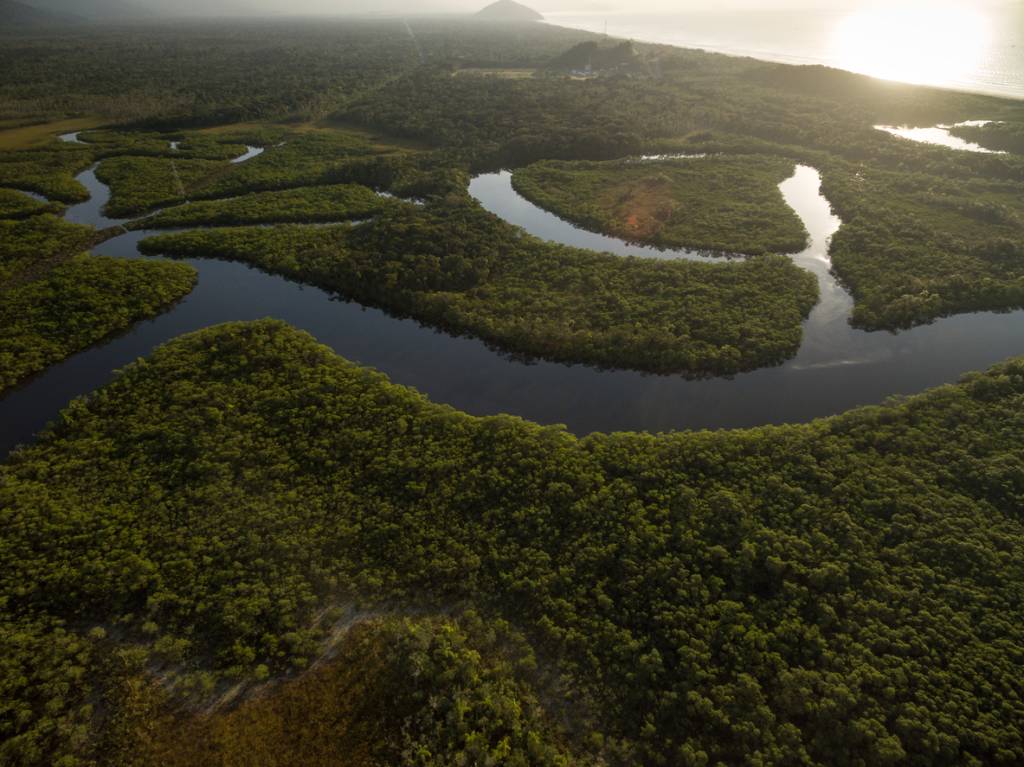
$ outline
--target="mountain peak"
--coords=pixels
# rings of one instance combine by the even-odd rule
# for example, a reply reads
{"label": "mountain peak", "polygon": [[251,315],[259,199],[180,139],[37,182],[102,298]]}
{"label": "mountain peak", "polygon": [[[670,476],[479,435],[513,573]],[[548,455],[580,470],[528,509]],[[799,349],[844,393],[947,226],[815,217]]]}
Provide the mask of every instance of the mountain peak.
{"label": "mountain peak", "polygon": [[545,18],[535,10],[513,0],[499,0],[484,8],[476,14],[477,18],[492,20],[519,21],[541,21]]}

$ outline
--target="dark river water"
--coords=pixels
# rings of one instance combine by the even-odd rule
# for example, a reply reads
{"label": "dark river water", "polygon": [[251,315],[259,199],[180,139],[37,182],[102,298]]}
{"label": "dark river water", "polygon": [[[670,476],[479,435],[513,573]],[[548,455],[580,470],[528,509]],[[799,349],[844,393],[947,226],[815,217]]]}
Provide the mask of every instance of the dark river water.
{"label": "dark river water", "polygon": [[[883,400],[891,395],[916,393],[1024,352],[1024,312],[962,315],[899,334],[861,332],[848,326],[851,299],[829,274],[828,241],[839,225],[821,194],[816,170],[802,166],[780,189],[812,235],[808,249],[792,258],[819,278],[823,298],[805,324],[803,348],[789,364],[727,379],[690,381],[677,376],[655,376],[629,371],[603,371],[584,366],[514,360],[472,338],[454,337],[337,297],[240,264],[211,260],[188,260],[200,273],[194,291],[164,314],[138,324],[125,333],[55,365],[0,399],[0,455],[29,440],[75,396],[85,395],[110,381],[115,371],[176,336],[222,322],[274,317],[305,330],[349,360],[381,370],[396,383],[414,387],[434,400],[476,415],[507,413],[545,424],[564,424],[577,435],[598,431],[730,428],[806,421]],[[530,204],[513,190],[508,172],[474,178],[469,191],[484,207],[537,236],[575,246],[662,258],[700,258],[689,251],[653,251],[581,230]],[[103,228],[115,223],[100,214],[109,194],[90,169],[78,178],[93,194],[89,202],[68,209],[67,219]],[[137,242],[154,232],[133,232],[107,241],[95,249],[95,254],[138,259]]]}

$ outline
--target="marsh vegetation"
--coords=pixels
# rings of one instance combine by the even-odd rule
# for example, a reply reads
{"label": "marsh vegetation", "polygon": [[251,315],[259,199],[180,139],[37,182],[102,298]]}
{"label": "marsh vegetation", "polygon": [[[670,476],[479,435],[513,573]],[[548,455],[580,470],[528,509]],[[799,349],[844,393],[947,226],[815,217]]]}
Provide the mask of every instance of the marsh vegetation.
{"label": "marsh vegetation", "polygon": [[650,162],[630,160],[596,163],[544,161],[526,167],[513,174],[513,187],[527,199],[581,226],[629,240],[666,248],[688,248],[719,253],[757,255],[799,252],[807,246],[807,234],[797,215],[785,203],[777,187],[795,171],[792,161],[762,157],[693,157]]}

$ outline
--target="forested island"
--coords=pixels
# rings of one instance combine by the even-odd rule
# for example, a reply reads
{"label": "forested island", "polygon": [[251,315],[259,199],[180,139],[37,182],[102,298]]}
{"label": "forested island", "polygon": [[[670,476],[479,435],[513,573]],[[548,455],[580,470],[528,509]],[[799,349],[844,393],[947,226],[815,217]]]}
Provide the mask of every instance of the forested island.
{"label": "forested island", "polygon": [[663,247],[688,247],[711,252],[741,254],[792,253],[805,249],[808,236],[797,216],[785,205],[778,186],[793,174],[793,163],[772,158],[697,157],[653,163],[632,161],[599,163],[541,161],[522,169],[513,176],[514,188],[529,200],[587,228]]}
{"label": "forested island", "polygon": [[[0,466],[0,765],[140,765],[998,765],[1024,763],[1024,359],[1011,359],[936,389],[807,423],[728,431],[578,435],[513,416],[470,416],[341,357],[309,335],[272,318],[217,325],[171,338],[88,395],[71,401]],[[529,21],[456,19],[47,26],[1,37],[0,76],[0,397],[31,390],[45,372],[189,301],[202,263],[237,262],[490,347],[527,365],[538,361],[710,381],[787,363],[799,353],[823,284],[790,257],[808,246],[809,232],[779,190],[799,165],[815,168],[839,229],[824,246],[836,280],[853,298],[849,321],[870,337],[980,310],[1006,312],[1024,307],[1024,103],[876,81],[841,72],[618,41]],[[595,252],[536,237],[482,207],[470,180],[503,168],[521,197],[579,227],[633,242],[705,253],[675,260]],[[956,133],[1000,154],[965,153],[896,139],[873,125],[956,125]],[[136,237],[130,258],[95,255],[97,246]],[[78,207],[109,187],[103,213]]]}

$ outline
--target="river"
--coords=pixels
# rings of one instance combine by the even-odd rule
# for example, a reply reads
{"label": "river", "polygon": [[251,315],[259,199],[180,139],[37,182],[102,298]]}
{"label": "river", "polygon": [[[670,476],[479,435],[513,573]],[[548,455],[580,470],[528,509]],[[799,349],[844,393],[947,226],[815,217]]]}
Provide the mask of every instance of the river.
{"label": "river", "polygon": [[[110,382],[117,370],[178,335],[223,322],[275,317],[306,331],[347,359],[383,371],[396,383],[414,387],[434,400],[476,415],[509,413],[543,424],[564,424],[577,435],[598,431],[733,428],[806,421],[956,380],[965,372],[982,369],[1024,352],[1024,312],[963,314],[897,334],[859,331],[848,324],[853,300],[829,273],[828,240],[840,223],[819,191],[820,180],[816,170],[802,165],[780,189],[811,235],[809,247],[792,258],[818,277],[822,298],[805,323],[803,344],[797,356],[787,364],[726,379],[693,380],[540,361],[529,363],[509,357],[473,338],[455,337],[438,331],[238,263],[190,258],[199,275],[196,289],[169,311],[53,366],[0,399],[0,455],[30,439],[74,397],[84,395]],[[541,238],[581,247],[595,247],[624,255],[638,252],[637,246],[582,230],[531,204],[513,190],[509,172],[485,174],[472,180],[470,192],[486,208]],[[68,209],[67,218],[102,228],[118,223],[101,215],[110,193],[90,169],[79,176],[92,198]],[[136,243],[155,232],[131,232],[104,242],[93,253],[122,258],[140,258]],[[641,247],[640,255],[668,258],[696,258],[690,251],[656,252]]]}

